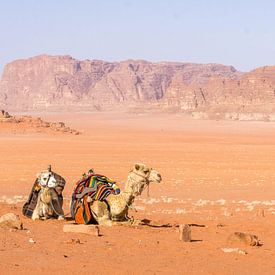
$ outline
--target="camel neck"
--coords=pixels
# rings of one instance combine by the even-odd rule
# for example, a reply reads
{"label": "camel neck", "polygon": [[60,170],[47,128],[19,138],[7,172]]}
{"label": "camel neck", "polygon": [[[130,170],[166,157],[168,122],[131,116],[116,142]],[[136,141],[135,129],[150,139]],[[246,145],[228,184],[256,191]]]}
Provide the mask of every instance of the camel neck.
{"label": "camel neck", "polygon": [[125,189],[123,193],[124,199],[128,207],[129,206],[134,202],[135,197],[134,192],[132,187],[129,187],[136,183],[131,177],[128,177],[127,183],[126,184]]}
{"label": "camel neck", "polygon": [[129,206],[134,202],[135,196],[133,194],[132,190],[128,189],[125,189],[123,193],[122,193],[127,206]]}

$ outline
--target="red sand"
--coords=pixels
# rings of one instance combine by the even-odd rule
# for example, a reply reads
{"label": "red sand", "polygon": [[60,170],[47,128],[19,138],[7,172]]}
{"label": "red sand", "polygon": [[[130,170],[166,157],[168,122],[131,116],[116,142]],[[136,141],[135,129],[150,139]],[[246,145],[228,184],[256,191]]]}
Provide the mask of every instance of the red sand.
{"label": "red sand", "polygon": [[[83,274],[93,273],[136,274],[169,274],[275,274],[275,232],[274,228],[275,208],[275,123],[260,122],[198,121],[188,119],[180,115],[149,114],[141,115],[93,113],[89,114],[39,115],[48,121],[64,121],[68,126],[83,132],[80,136],[29,132],[0,130],[1,169],[0,174],[0,215],[10,212],[19,213],[27,230],[12,232],[0,230],[0,274],[16,273],[31,274],[56,272],[60,274],[77,272]],[[150,186],[150,197],[145,193],[135,203],[138,212],[130,211],[137,218],[145,218],[161,223],[181,224],[190,223],[205,225],[207,227],[192,227],[192,243],[180,242],[176,227],[156,228],[141,226],[137,228],[120,226],[101,227],[102,237],[62,233],[63,221],[40,221],[34,222],[21,216],[22,199],[13,196],[27,196],[37,173],[51,164],[54,170],[64,176],[67,180],[65,191],[65,212],[68,212],[69,197],[74,183],[89,168],[113,178],[123,185],[130,167],[136,162],[143,162],[157,169],[162,174],[163,182]],[[226,240],[228,235],[236,231],[246,232],[258,235],[264,244],[260,247],[246,247],[247,255],[223,252],[221,248],[228,247]],[[67,244],[73,238],[79,238],[82,244]],[[256,214],[264,209],[265,217]],[[29,238],[33,238],[37,243],[29,243]],[[7,203],[17,202],[16,205]]]}

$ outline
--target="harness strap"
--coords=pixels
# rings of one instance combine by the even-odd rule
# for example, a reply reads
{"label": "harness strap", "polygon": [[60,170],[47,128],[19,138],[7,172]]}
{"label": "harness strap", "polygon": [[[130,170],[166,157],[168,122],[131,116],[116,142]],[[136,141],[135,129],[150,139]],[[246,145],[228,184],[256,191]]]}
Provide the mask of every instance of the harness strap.
{"label": "harness strap", "polygon": [[48,185],[48,183],[52,175],[50,174],[49,174],[46,184],[47,187]]}
{"label": "harness strap", "polygon": [[[147,177],[140,174],[134,171],[130,171],[130,172],[135,174],[145,179],[146,179],[147,182],[148,180],[148,178]],[[151,172],[151,171],[150,170],[150,172]]]}
{"label": "harness strap", "polygon": [[[57,216],[66,216],[64,214],[58,213],[58,210],[57,212],[53,204],[52,200],[50,200],[50,204],[54,212]],[[56,202],[59,204],[59,201]]]}
{"label": "harness strap", "polygon": [[83,188],[83,190],[80,194],[76,194],[75,197],[77,199],[83,198],[87,193],[94,192],[98,189],[97,188],[96,186],[94,187],[87,187]]}

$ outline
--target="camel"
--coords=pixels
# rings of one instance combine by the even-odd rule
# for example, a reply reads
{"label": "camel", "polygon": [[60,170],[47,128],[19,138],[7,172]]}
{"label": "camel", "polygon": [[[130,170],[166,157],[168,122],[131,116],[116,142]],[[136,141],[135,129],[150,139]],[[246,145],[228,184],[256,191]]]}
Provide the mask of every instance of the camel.
{"label": "camel", "polygon": [[123,191],[118,195],[111,194],[106,198],[106,202],[95,201],[90,204],[90,208],[93,215],[98,224],[107,224],[111,225],[115,222],[125,222],[129,221],[128,212],[129,209],[134,202],[135,198],[140,195],[145,188],[148,187],[151,182],[155,182],[160,183],[162,179],[160,173],[154,169],[150,168],[144,164],[140,163],[136,163],[133,167],[129,172],[127,180],[124,191]]}
{"label": "camel", "polygon": [[57,174],[48,170],[37,174],[37,179],[36,183],[39,189],[40,189],[38,195],[37,199],[37,203],[34,210],[31,218],[34,220],[54,218],[54,217],[58,217],[59,221],[64,219],[64,213],[62,207],[62,192],[63,188],[59,186],[59,184],[61,177]]}

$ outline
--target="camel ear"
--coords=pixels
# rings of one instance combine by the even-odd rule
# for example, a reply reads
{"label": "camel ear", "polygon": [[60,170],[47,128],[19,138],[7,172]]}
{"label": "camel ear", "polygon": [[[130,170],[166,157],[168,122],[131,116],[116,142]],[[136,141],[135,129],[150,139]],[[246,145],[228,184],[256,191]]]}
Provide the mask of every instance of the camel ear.
{"label": "camel ear", "polygon": [[135,169],[138,170],[140,169],[140,165],[139,164],[135,164]]}
{"label": "camel ear", "polygon": [[38,178],[42,177],[41,176],[41,173],[37,173],[36,176]]}

